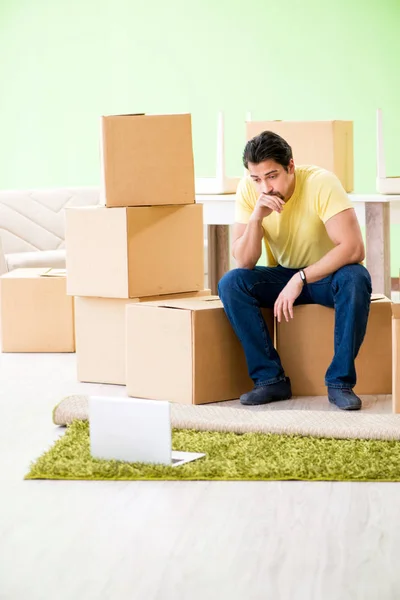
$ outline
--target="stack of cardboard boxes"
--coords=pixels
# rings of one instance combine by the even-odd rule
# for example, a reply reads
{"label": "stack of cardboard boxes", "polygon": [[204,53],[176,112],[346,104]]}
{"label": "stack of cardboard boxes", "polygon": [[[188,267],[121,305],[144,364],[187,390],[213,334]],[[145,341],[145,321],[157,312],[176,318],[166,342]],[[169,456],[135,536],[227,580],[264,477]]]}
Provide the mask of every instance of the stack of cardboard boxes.
{"label": "stack of cardboard boxes", "polygon": [[195,204],[193,158],[190,115],[120,115],[101,118],[102,206],[72,208],[66,209],[66,245],[67,293],[75,297],[75,327],[78,377],[80,381],[125,384],[125,305],[162,296],[207,294],[204,288],[203,229],[202,206]]}
{"label": "stack of cardboard boxes", "polygon": [[[121,384],[128,383],[128,393],[134,396],[197,403],[235,398],[250,386],[243,352],[227,320],[220,301],[204,289],[204,253],[202,205],[195,203],[193,151],[190,115],[122,115],[102,118],[101,148],[102,152],[104,206],[66,209],[66,243],[67,293],[75,297],[75,329],[78,376],[80,381]],[[146,311],[127,310],[146,305]]]}

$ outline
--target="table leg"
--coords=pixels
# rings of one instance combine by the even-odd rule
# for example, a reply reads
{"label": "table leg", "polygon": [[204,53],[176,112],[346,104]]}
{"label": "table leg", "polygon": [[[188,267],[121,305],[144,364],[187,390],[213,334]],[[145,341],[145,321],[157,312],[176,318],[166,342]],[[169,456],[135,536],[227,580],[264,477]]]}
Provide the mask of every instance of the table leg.
{"label": "table leg", "polygon": [[208,225],[208,284],[212,294],[217,296],[218,292],[217,288],[220,278],[230,269],[230,262],[229,258],[230,254],[229,245],[229,225]]}
{"label": "table leg", "polygon": [[386,202],[365,202],[366,230],[366,265],[371,275],[373,292],[379,294],[383,294],[390,298],[391,294],[390,259],[390,203]]}

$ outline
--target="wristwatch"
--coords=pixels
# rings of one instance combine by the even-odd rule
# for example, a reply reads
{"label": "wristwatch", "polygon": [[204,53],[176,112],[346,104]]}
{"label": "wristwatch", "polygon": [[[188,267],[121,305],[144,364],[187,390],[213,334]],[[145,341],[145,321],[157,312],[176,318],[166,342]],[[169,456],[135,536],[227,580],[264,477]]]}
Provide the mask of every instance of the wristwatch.
{"label": "wristwatch", "polygon": [[300,269],[299,271],[300,277],[303,283],[303,285],[306,285],[307,283],[307,281],[305,273],[303,269]]}

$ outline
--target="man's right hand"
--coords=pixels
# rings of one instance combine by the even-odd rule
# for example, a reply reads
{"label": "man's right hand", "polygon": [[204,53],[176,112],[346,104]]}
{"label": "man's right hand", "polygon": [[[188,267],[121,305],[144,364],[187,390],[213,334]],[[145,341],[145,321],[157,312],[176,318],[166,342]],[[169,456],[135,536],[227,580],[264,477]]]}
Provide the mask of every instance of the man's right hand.
{"label": "man's right hand", "polygon": [[269,194],[262,193],[259,197],[256,204],[253,212],[249,220],[254,220],[261,221],[268,216],[274,211],[281,213],[285,204],[284,200],[277,196],[267,195]]}

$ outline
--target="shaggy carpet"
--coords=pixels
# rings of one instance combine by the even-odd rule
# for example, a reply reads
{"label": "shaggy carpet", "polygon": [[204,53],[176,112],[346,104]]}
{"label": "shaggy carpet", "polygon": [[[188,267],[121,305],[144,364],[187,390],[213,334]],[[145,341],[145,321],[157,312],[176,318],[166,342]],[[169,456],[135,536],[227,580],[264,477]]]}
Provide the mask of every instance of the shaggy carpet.
{"label": "shaggy carpet", "polygon": [[173,449],[207,453],[204,458],[179,467],[127,463],[94,459],[90,453],[89,426],[87,421],[75,420],[67,428],[65,435],[60,439],[32,465],[25,479],[96,480],[326,480],[349,481],[400,481],[400,442],[394,440],[342,439],[268,433],[242,433],[211,431],[199,431],[191,429],[173,429]]}

